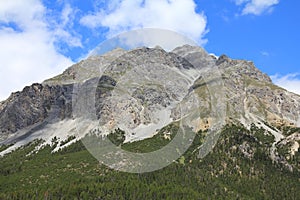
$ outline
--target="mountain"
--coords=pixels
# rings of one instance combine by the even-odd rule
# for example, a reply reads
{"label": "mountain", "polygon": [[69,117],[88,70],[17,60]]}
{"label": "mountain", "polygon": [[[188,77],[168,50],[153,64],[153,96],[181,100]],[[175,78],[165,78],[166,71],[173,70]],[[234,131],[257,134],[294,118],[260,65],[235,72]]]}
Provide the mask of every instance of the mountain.
{"label": "mountain", "polygon": [[[193,131],[194,142],[180,159],[179,163],[186,163],[190,155],[195,155],[203,145],[204,135],[208,138],[217,123],[222,132],[211,145],[216,147],[206,152],[207,156],[222,155],[219,151],[229,152],[224,155],[224,162],[218,157],[218,163],[225,166],[231,159],[253,162],[255,166],[269,166],[287,171],[287,177],[294,173],[296,179],[300,172],[299,153],[300,131],[299,125],[300,115],[300,96],[273,84],[270,78],[254,66],[253,62],[242,60],[235,60],[223,55],[218,58],[209,54],[200,47],[186,45],[177,48],[170,52],[165,51],[159,47],[153,48],[142,47],[128,51],[121,49],[116,49],[103,55],[92,56],[66,69],[62,74],[47,80],[40,84],[36,83],[26,87],[20,92],[13,93],[8,99],[0,103],[0,143],[3,147],[0,154],[4,159],[21,149],[30,147],[29,156],[34,152],[44,152],[48,145],[53,154],[78,145],[78,141],[84,137],[93,130],[92,124],[100,123],[101,132],[122,147],[139,152],[158,149],[166,144],[175,137],[176,133],[172,132],[179,122]],[[189,158],[190,165],[198,160],[206,162],[204,156]],[[216,167],[211,170],[212,175],[221,174],[212,172],[220,167]],[[198,137],[202,138],[200,143],[195,141]],[[258,167],[258,174],[263,168]]]}
{"label": "mountain", "polygon": [[[192,88],[198,96],[199,101],[197,106],[201,115],[201,119],[196,129],[208,129],[213,119],[210,112],[211,100],[210,93],[225,93],[221,100],[226,102],[226,123],[240,123],[249,129],[253,123],[258,127],[268,130],[275,138],[274,144],[285,138],[280,127],[296,127],[300,114],[300,97],[273,84],[270,78],[256,68],[252,62],[241,60],[233,60],[224,55],[220,56],[218,59],[210,55],[201,48],[186,45],[175,49],[171,52],[167,52],[158,47],[153,49],[143,48],[127,51],[120,49],[116,49],[101,56],[93,56],[70,67],[62,74],[45,81],[41,84],[35,84],[25,87],[22,92],[13,93],[8,99],[0,104],[1,143],[5,144],[22,142],[25,138],[27,143],[39,137],[48,141],[55,136],[65,139],[66,135],[75,135],[71,132],[75,127],[72,112],[72,100],[73,84],[87,84],[83,88],[91,88],[93,81],[98,81],[98,85],[105,84],[110,81],[118,83],[117,88],[129,91],[134,98],[140,100],[142,104],[136,105],[132,100],[119,107],[114,106],[120,101],[118,94],[113,97],[105,96],[103,91],[98,90],[96,94],[96,102],[97,116],[103,120],[110,117],[109,114],[125,119],[128,112],[132,112],[137,116],[126,120],[126,125],[135,121],[126,131],[136,131],[143,125],[149,125],[158,112],[165,113],[173,110],[169,116],[162,116],[157,120],[161,122],[157,127],[163,127],[176,119],[175,108],[167,106],[183,100],[188,94],[189,89]],[[213,89],[213,79],[222,79],[222,91]],[[137,133],[145,136],[135,136],[137,140],[149,137],[154,133],[143,133],[146,129],[142,129]],[[209,77],[209,73],[218,70],[219,74]],[[164,87],[164,92],[154,84]],[[138,112],[145,108],[143,116]],[[120,88],[123,83],[128,88]],[[126,101],[129,97],[123,97],[122,101]],[[98,79],[101,71],[103,78]],[[58,129],[64,132],[52,131]],[[145,75],[152,75],[152,77],[145,77]],[[130,141],[129,134],[126,139]],[[136,83],[140,86],[132,86]],[[125,110],[120,108],[128,107]]]}

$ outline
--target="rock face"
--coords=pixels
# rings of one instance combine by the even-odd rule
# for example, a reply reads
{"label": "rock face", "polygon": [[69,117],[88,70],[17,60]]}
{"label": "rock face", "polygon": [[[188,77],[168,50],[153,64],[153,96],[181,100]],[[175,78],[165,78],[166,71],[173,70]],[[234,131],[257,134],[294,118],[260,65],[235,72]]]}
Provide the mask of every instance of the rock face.
{"label": "rock face", "polygon": [[[167,52],[160,48],[140,48],[129,51],[118,49],[101,56],[93,56],[70,67],[62,74],[38,84],[26,87],[21,92],[13,93],[7,100],[0,103],[0,144],[15,142],[17,137],[23,139],[44,127],[38,125],[59,123],[63,120],[72,120],[77,117],[72,109],[74,101],[74,84],[93,90],[95,85],[94,104],[97,118],[106,126],[112,128],[120,128],[131,133],[126,136],[126,141],[138,140],[150,137],[155,133],[146,133],[145,127],[157,128],[164,126],[194,110],[198,110],[201,116],[190,123],[194,131],[202,129],[209,129],[214,121],[214,116],[210,115],[214,98],[223,93],[222,101],[226,103],[226,110],[221,111],[225,113],[227,123],[235,123],[242,124],[249,129],[254,124],[258,127],[267,130],[266,134],[273,135],[275,139],[272,144],[270,156],[279,162],[277,148],[288,143],[293,145],[291,152],[295,153],[299,149],[298,144],[299,137],[288,137],[284,134],[283,127],[296,127],[300,114],[300,96],[287,91],[273,84],[270,78],[255,67],[253,63],[245,60],[234,60],[224,55],[217,58],[211,56],[202,48],[185,45],[177,48],[171,52]],[[246,144],[240,147],[245,153],[248,148]],[[197,102],[193,101],[193,95],[197,95]],[[221,81],[222,85],[220,89],[216,83]],[[83,96],[81,100],[85,101],[87,97]],[[89,109],[82,112],[90,113]],[[185,102],[178,107],[179,102]],[[131,132],[136,133],[132,137]]]}
{"label": "rock face", "polygon": [[[187,96],[190,88],[199,75],[199,69],[195,68],[190,62],[174,53],[169,53],[159,48],[149,49],[151,48],[145,48],[135,49],[120,56],[104,69],[101,77],[98,83],[96,93],[96,102],[95,102],[98,118],[105,129],[113,129],[120,128],[128,133],[126,141],[130,141],[148,137],[152,135],[156,130],[167,125],[173,121],[171,114],[173,109],[175,109],[177,104]],[[82,102],[74,100],[79,104],[84,104],[84,98]],[[88,113],[94,112],[92,108]],[[84,86],[84,88],[89,88],[89,86]]]}
{"label": "rock face", "polygon": [[0,108],[0,124],[1,138],[3,139],[19,130],[47,120],[49,123],[57,119],[62,120],[66,118],[70,118],[72,115],[72,104],[71,100],[72,96],[72,85],[51,86],[38,84],[34,84],[26,87],[22,90],[24,91],[14,93],[5,101],[1,103]]}

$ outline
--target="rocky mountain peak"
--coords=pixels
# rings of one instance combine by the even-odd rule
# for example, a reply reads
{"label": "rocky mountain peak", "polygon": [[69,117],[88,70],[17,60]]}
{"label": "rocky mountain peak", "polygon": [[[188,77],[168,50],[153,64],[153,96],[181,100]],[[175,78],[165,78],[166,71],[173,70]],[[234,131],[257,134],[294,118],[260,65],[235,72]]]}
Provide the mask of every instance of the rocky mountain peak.
{"label": "rocky mountain peak", "polygon": [[226,73],[231,73],[231,75],[238,79],[245,79],[249,78],[259,82],[265,82],[271,84],[272,84],[272,81],[270,77],[266,74],[261,71],[255,66],[253,62],[245,60],[236,60],[232,59],[225,55],[221,55],[215,62],[219,69],[225,72]]}
{"label": "rocky mountain peak", "polygon": [[[0,143],[7,143],[18,142],[26,138],[27,142],[39,137],[51,142],[51,137],[66,133],[71,134],[75,129],[72,103],[74,84],[89,87],[96,82],[95,106],[98,118],[104,123],[112,127],[119,123],[123,127],[116,127],[130,132],[134,131],[136,135],[126,135],[126,141],[140,140],[149,137],[155,133],[146,133],[145,128],[150,127],[157,129],[170,123],[179,118],[178,110],[188,112],[192,107],[201,113],[201,119],[194,119],[190,125],[196,130],[205,130],[210,128],[214,117],[209,115],[211,107],[212,96],[216,96],[219,89],[224,91],[225,96],[223,100],[226,104],[226,122],[242,124],[250,129],[252,124],[268,130],[275,138],[274,144],[285,138],[279,128],[284,126],[295,127],[300,115],[300,97],[273,84],[270,78],[255,67],[253,63],[245,60],[234,60],[223,54],[217,59],[208,54],[203,48],[186,45],[175,48],[172,52],[167,52],[159,47],[153,48],[142,47],[128,51],[117,49],[102,55],[94,55],[72,66],[59,75],[45,81],[41,84],[35,84],[25,87],[22,92],[13,93],[7,100],[0,103]],[[215,71],[219,71],[219,78],[223,83],[223,87],[212,91],[208,88],[218,80],[205,81],[204,76]],[[198,96],[198,104],[193,104],[189,99],[192,92]],[[179,109],[175,106],[184,99],[187,103]],[[274,131],[265,124],[275,127]],[[54,127],[59,127],[60,132]]]}
{"label": "rocky mountain peak", "polygon": [[225,62],[230,62],[231,60],[229,57],[223,54],[216,60],[216,65],[219,65]]}

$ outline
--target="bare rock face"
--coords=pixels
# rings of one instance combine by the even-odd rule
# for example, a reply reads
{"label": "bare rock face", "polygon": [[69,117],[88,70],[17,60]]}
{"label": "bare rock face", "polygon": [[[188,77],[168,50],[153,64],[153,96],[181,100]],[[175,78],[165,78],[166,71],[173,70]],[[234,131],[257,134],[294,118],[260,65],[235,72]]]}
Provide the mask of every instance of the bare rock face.
{"label": "bare rock face", "polygon": [[[119,57],[110,64],[103,73],[98,85],[98,90],[96,98],[97,112],[102,125],[108,129],[116,128],[120,128],[126,132],[133,134],[139,139],[153,135],[153,132],[148,132],[145,127],[151,127],[152,131],[167,125],[174,120],[170,115],[172,111],[181,100],[189,93],[189,89],[197,77],[197,69],[185,59],[173,53],[169,53],[160,48],[156,48],[152,49],[143,47],[129,52]],[[103,78],[112,80],[103,88]],[[131,137],[129,133],[127,137]]]}
{"label": "bare rock face", "polygon": [[[216,66],[222,75],[221,76],[224,86],[226,96],[225,100],[228,106],[227,111],[227,117],[236,121],[242,122],[244,125],[248,126],[255,121],[265,121],[277,127],[280,126],[296,126],[300,113],[299,105],[300,101],[299,95],[294,94],[273,84],[270,78],[255,67],[253,63],[245,60],[235,60],[231,59],[225,55],[221,55],[217,60],[208,56],[206,52],[199,47],[182,46],[175,49],[174,52],[181,56],[194,65],[194,67],[204,69],[208,67],[211,69]],[[205,101],[205,96],[210,95],[208,91],[205,91],[205,84],[198,79],[194,84],[194,88],[198,88],[199,93],[201,93],[200,98],[204,103],[210,100],[209,96]]]}
{"label": "bare rock face", "polygon": [[122,49],[118,48],[101,56],[91,56],[86,59],[79,62],[79,63],[75,64],[67,69],[61,74],[59,75],[44,81],[43,84],[46,85],[61,85],[78,83],[82,83],[89,79],[97,77],[99,77],[106,67],[117,58],[125,53],[126,51]]}
{"label": "bare rock face", "polygon": [[287,126],[295,126],[300,115],[300,111],[298,108],[300,100],[299,95],[291,93],[273,84],[270,78],[255,67],[252,62],[243,61],[237,60],[233,61],[227,58],[226,61],[218,65],[223,74],[224,82],[228,97],[229,108],[229,112],[232,118],[240,117],[253,123],[253,118],[266,122],[277,127],[282,125]]}
{"label": "bare rock face", "polygon": [[6,101],[2,102],[0,109],[0,124],[1,138],[4,139],[9,135],[14,133],[19,130],[27,127],[41,122],[47,119],[50,121],[57,120],[62,120],[66,118],[70,118],[72,115],[72,104],[71,100],[72,90],[72,85],[56,86],[44,86],[40,84],[35,84],[26,87],[22,90],[24,91],[13,93]]}
{"label": "bare rock face", "polygon": [[172,52],[173,53],[185,59],[190,63],[196,68],[201,69],[209,67],[212,67],[212,65],[215,65],[215,59],[208,54],[203,48],[194,46],[184,45],[185,46],[175,48]]}

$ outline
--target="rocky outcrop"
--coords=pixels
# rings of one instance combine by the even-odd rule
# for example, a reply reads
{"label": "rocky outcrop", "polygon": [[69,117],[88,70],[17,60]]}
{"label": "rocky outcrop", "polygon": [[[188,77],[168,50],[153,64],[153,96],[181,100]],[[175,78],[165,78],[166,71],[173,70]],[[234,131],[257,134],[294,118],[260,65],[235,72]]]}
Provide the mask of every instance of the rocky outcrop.
{"label": "rocky outcrop", "polygon": [[2,104],[0,108],[0,130],[1,138],[4,139],[9,135],[19,130],[38,123],[48,119],[48,121],[61,120],[72,117],[72,104],[71,100],[72,92],[72,85],[55,86],[51,86],[38,84],[34,84],[26,87],[22,90],[24,91],[14,93],[5,101]]}

